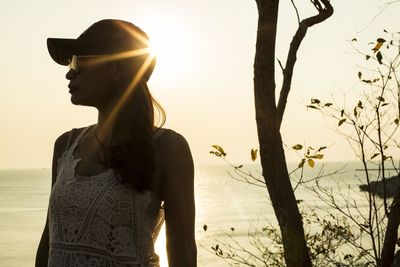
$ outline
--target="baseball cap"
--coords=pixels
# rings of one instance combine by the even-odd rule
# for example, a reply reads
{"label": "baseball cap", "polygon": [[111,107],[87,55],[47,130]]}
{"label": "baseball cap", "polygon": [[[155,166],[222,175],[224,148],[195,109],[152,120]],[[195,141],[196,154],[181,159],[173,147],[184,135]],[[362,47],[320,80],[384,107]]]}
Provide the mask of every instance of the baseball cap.
{"label": "baseball cap", "polygon": [[104,19],[93,24],[87,29],[76,39],[56,38],[47,38],[47,45],[49,54],[56,63],[67,66],[72,55],[106,55],[148,48],[149,46],[149,39],[145,32],[138,27],[131,23],[126,21],[113,19]]}

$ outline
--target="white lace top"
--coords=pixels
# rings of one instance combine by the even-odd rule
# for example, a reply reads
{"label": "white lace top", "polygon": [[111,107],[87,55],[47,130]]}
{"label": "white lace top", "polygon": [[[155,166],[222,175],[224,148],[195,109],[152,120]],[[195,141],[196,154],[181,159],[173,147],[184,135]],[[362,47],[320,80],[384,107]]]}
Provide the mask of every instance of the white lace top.
{"label": "white lace top", "polygon": [[89,128],[88,126],[76,139],[74,143],[66,150],[58,161],[57,179],[51,191],[49,207],[49,244],[50,248],[48,266],[61,267],[74,266],[90,266],[159,267],[158,257],[154,252],[154,243],[163,220],[163,209],[160,208],[161,202],[154,193],[147,191],[140,193],[131,189],[125,184],[121,184],[119,175],[111,169],[94,176],[80,176],[75,174],[75,167],[81,159],[75,159],[73,153],[80,139]]}

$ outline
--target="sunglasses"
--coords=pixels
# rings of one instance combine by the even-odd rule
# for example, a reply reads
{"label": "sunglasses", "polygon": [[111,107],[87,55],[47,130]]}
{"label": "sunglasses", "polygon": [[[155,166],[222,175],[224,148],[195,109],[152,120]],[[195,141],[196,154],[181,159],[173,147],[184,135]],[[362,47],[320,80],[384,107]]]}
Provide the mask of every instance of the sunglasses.
{"label": "sunglasses", "polygon": [[104,55],[72,55],[72,56],[69,60],[69,66],[68,64],[69,69],[75,71],[73,72],[79,73],[82,66],[87,66],[94,65],[99,63],[104,62]]}

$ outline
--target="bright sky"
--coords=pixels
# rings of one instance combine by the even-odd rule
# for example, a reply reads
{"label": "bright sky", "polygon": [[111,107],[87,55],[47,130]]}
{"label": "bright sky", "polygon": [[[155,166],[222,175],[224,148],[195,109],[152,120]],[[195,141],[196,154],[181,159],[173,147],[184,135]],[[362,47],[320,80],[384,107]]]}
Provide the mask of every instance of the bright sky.
{"label": "bright sky", "polygon": [[[254,117],[253,82],[253,67],[257,22],[257,8],[254,0],[145,0],[121,0],[107,1],[103,0],[37,1],[20,0],[0,2],[0,34],[2,40],[0,82],[0,168],[25,168],[50,167],[54,141],[60,134],[71,129],[88,125],[97,122],[96,109],[71,105],[65,75],[67,69],[54,63],[48,55],[46,44],[46,37],[75,38],[94,22],[104,18],[117,18],[131,21],[147,32],[159,49],[158,64],[149,84],[154,96],[163,104],[168,116],[166,126],[183,134],[189,142],[196,163],[222,163],[208,154],[211,145],[218,144],[226,149],[232,162],[248,162],[250,149],[257,146],[257,137]],[[357,75],[359,58],[347,41],[354,37],[366,42],[375,40],[384,28],[390,31],[399,31],[398,17],[400,4],[395,4],[379,16],[372,24],[367,26],[383,5],[383,0],[332,1],[336,13],[327,21],[311,29],[301,47],[283,125],[283,137],[286,144],[306,143],[314,146],[333,145],[326,154],[326,160],[350,160],[354,158],[347,144],[334,131],[335,123],[324,119],[317,113],[305,110],[311,96],[328,99],[331,92],[354,90],[359,86]],[[277,55],[284,62],[289,43],[297,25],[297,21],[289,1],[281,1]],[[298,1],[301,17],[315,13],[309,0]],[[288,160],[298,160],[289,155]]]}

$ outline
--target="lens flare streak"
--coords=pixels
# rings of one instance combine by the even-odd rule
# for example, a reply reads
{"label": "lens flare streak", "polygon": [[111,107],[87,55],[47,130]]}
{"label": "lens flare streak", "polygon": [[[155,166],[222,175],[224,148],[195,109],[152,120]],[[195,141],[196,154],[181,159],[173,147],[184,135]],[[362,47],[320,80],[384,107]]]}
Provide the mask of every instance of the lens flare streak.
{"label": "lens flare streak", "polygon": [[121,109],[129,98],[129,97],[133,92],[139,83],[144,81],[142,79],[153,59],[154,58],[150,56],[146,58],[146,59],[133,78],[124,92],[124,93],[120,99],[115,106],[110,115],[104,123],[104,127],[105,129],[109,128]]}

